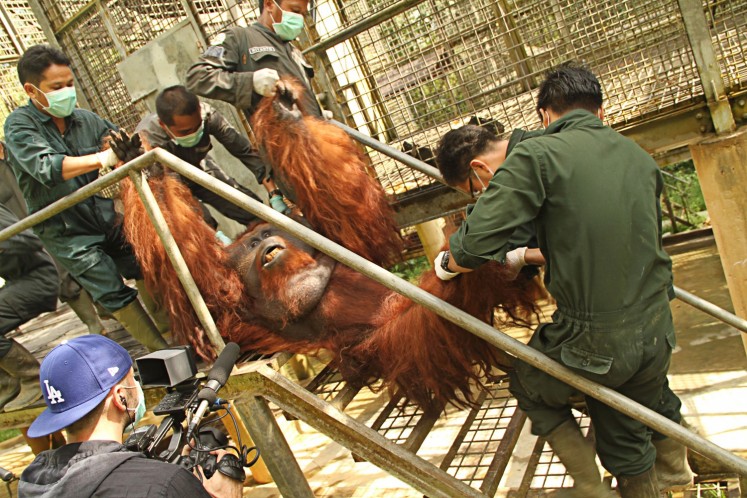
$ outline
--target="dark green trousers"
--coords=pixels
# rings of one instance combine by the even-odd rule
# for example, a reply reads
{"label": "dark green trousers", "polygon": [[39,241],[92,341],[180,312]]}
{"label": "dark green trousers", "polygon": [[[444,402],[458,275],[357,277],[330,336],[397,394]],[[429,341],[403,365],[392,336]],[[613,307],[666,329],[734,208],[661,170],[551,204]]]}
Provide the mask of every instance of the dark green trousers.
{"label": "dark green trousers", "polygon": [[141,279],[140,269],[131,247],[124,237],[118,216],[114,210],[112,200],[96,197],[92,197],[66,210],[35,227],[35,232],[43,242],[45,247],[74,278],[84,288],[91,294],[92,298],[110,312],[118,310],[130,303],[137,297],[137,291],[124,283],[123,279]]}
{"label": "dark green trousers", "polygon": [[[676,422],[680,422],[680,401],[668,386],[666,375],[675,341],[669,301],[665,293],[633,308],[619,312],[596,314],[592,315],[560,309],[554,314],[552,323],[540,325],[529,342],[530,346],[565,365],[584,377],[609,387],[643,405]],[[588,396],[586,401],[595,430],[597,452],[605,468],[614,475],[638,475],[650,469],[655,459],[655,450],[651,442],[652,436],[661,437],[641,423]],[[544,437],[562,423],[572,418],[568,399],[578,391],[536,368],[519,361],[511,375],[511,391],[532,422],[532,433]]]}

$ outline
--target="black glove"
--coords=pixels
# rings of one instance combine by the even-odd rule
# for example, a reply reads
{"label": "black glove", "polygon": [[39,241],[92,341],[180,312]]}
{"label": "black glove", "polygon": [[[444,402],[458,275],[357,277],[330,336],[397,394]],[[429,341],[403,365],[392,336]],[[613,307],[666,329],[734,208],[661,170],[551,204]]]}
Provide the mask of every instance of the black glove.
{"label": "black glove", "polygon": [[124,130],[120,130],[119,132],[111,131],[109,133],[111,140],[110,146],[120,161],[128,162],[143,154],[144,152],[141,144],[141,140],[139,134],[135,133],[131,136]]}

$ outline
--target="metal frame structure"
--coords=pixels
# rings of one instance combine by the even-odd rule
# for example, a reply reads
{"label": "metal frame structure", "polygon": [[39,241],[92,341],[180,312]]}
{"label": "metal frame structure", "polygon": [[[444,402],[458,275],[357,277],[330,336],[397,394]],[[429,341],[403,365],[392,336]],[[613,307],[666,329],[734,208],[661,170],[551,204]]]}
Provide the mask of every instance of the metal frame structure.
{"label": "metal frame structure", "polygon": [[[747,62],[747,0],[548,0],[478,0],[465,5],[451,0],[317,0],[316,13],[301,41],[317,72],[317,92],[326,96],[324,102],[344,123],[399,150],[407,143],[432,148],[442,134],[476,116],[487,122],[499,121],[506,130],[517,127],[537,128],[539,122],[534,110],[536,90],[543,71],[566,59],[582,59],[600,76],[604,89],[609,123],[651,152],[664,165],[689,157],[688,144],[713,132],[724,133],[747,120]],[[72,56],[82,95],[93,111],[130,130],[146,110],[142,101],[132,102],[114,66],[180,22],[189,20],[202,44],[207,44],[225,27],[252,23],[258,15],[255,2],[236,0],[13,0],[13,4],[29,2],[50,42],[57,43]],[[375,175],[399,207],[402,227],[441,216],[469,201],[374,149],[368,149]]]}
{"label": "metal frame structure", "polygon": [[[192,180],[374,280],[403,295],[492,344],[629,416],[670,437],[742,476],[747,476],[747,461],[710,442],[609,388],[588,380],[544,355],[383,269],[270,208],[254,200],[161,149],[155,149],[0,232],[0,242],[52,216],[128,176],[132,179],[165,246],[169,246],[169,256],[179,264],[179,252],[147,184],[142,169],[157,162]],[[268,406],[270,401],[362,457],[429,496],[486,496],[435,466],[423,460],[303,389],[267,366],[260,366],[253,371],[231,378],[224,395],[237,400],[240,414],[255,441],[263,449],[266,463],[281,492],[286,496],[312,497],[311,490]],[[220,349],[222,342],[206,309],[204,314],[198,309],[205,305],[187,270],[177,268],[180,278],[188,293],[214,345]]]}

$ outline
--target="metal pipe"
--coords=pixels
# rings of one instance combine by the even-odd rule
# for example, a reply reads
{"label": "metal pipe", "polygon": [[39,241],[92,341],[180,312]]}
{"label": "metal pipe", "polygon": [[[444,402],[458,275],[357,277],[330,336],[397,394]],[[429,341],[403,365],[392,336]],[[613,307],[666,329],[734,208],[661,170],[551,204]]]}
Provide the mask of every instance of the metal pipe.
{"label": "metal pipe", "polygon": [[130,172],[130,177],[143,203],[147,213],[153,225],[163,244],[170,261],[201,323],[217,353],[221,352],[226,345],[222,338],[182,255],[171,232],[148,183],[143,178],[142,172]]}
{"label": "metal pipe", "polygon": [[265,399],[254,396],[248,396],[236,405],[242,420],[248,429],[252,438],[256,443],[275,483],[282,496],[304,498],[313,498],[314,495],[289,445]]}
{"label": "metal pipe", "polygon": [[3,241],[46,220],[72,206],[94,195],[104,188],[116,183],[128,175],[131,170],[138,170],[150,165],[153,161],[156,154],[155,151],[150,151],[128,163],[101,177],[72,193],[54,202],[42,209],[24,218],[17,223],[5,229],[0,232],[0,241]]}
{"label": "metal pipe", "polygon": [[[362,133],[344,124],[334,120],[329,122],[342,129],[359,142],[392,158],[418,171],[423,173],[448,186],[437,169],[392,147]],[[747,333],[747,320],[731,313],[674,285],[676,297],[686,303],[742,331]]]}
{"label": "metal pipe", "polygon": [[443,177],[438,169],[424,162],[394,148],[362,133],[355,129],[335,120],[331,120],[328,122],[339,127],[359,142],[392,158],[446,185],[447,185]]}
{"label": "metal pipe", "polygon": [[675,286],[675,296],[680,300],[703,312],[720,320],[734,327],[743,332],[747,332],[747,320],[733,314],[695,295]]}
{"label": "metal pipe", "polygon": [[403,12],[423,2],[425,0],[403,0],[365,18],[361,21],[303,50],[303,54],[325,50],[342,42]]}
{"label": "metal pipe", "polygon": [[496,330],[492,327],[421,289],[395,276],[378,266],[283,215],[237,191],[185,162],[159,149],[155,149],[159,159],[177,172],[263,219],[284,230],[348,266],[436,313],[486,341],[512,354],[531,365],[574,387],[580,391],[645,424],[655,430],[680,442],[690,448],[740,474],[747,474],[747,460],[740,458],[724,449],[609,388],[580,376],[571,370],[530,347]]}

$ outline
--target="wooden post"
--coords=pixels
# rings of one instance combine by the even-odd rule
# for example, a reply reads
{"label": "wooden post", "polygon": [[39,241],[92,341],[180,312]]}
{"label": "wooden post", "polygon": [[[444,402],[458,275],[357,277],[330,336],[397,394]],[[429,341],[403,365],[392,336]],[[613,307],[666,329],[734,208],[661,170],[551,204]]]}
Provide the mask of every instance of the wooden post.
{"label": "wooden post", "polygon": [[436,219],[416,225],[416,230],[424,249],[425,255],[431,265],[445,243],[445,239],[442,228],[443,228],[443,223],[442,219]]}
{"label": "wooden post", "polygon": [[[734,133],[727,135],[711,138],[690,146],[691,152],[699,179],[709,215],[712,221],[714,234],[735,312],[740,317],[747,318],[747,196],[744,191],[747,184],[747,128],[743,128]],[[747,334],[741,333],[742,339],[747,351]]]}

